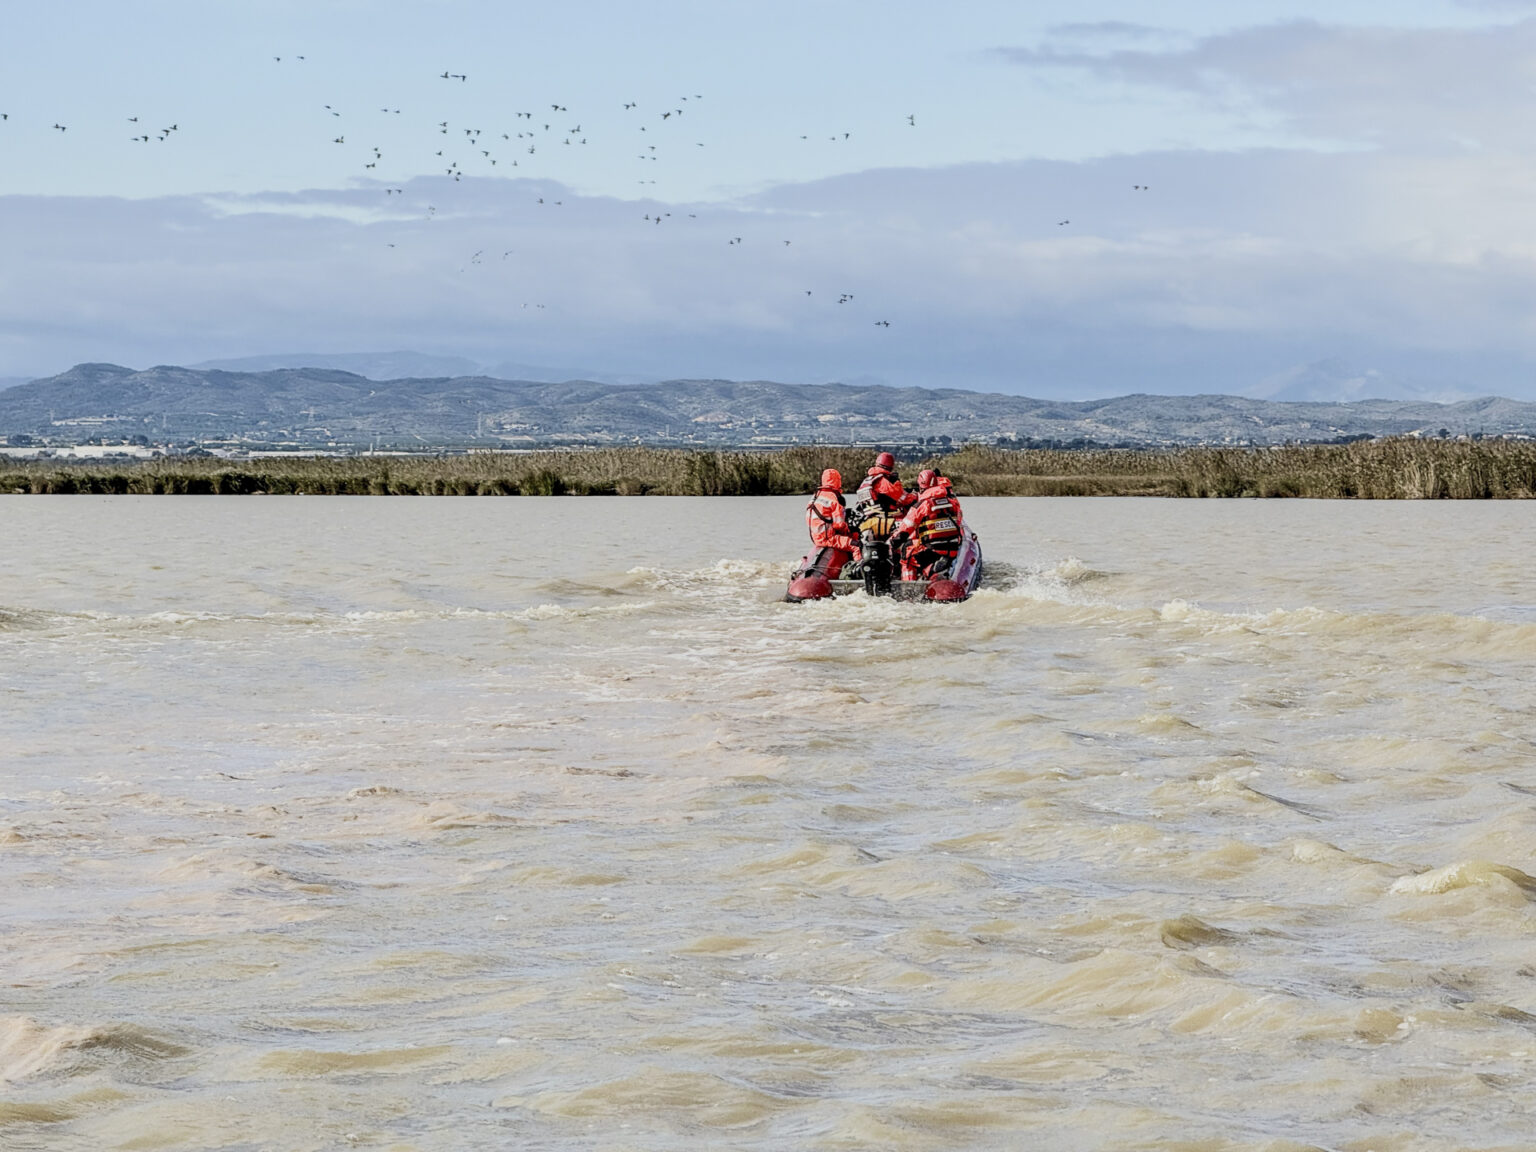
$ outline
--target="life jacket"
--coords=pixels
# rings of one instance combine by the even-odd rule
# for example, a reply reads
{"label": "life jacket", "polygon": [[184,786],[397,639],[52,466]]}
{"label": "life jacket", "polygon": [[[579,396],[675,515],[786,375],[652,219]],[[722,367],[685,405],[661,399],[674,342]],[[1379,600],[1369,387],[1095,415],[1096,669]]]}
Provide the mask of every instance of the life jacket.
{"label": "life jacket", "polygon": [[947,481],[936,483],[923,491],[918,501],[905,517],[900,527],[913,537],[919,548],[942,553],[957,552],[962,535],[963,516],[959,503]]}
{"label": "life jacket", "polygon": [[905,492],[899,480],[892,473],[872,466],[857,491],[858,503],[873,502],[879,503],[886,511],[893,511],[908,506],[914,502],[915,496]]}
{"label": "life jacket", "polygon": [[819,547],[831,547],[847,550],[853,549],[854,540],[846,518],[846,506],[841,492],[828,488],[818,490],[807,507],[806,518],[812,542]]}
{"label": "life jacket", "polygon": [[953,499],[948,488],[942,488],[937,495],[930,497],[925,493],[922,499],[923,515],[917,527],[916,537],[920,547],[939,552],[948,552],[958,548],[961,535],[961,514],[958,502]]}

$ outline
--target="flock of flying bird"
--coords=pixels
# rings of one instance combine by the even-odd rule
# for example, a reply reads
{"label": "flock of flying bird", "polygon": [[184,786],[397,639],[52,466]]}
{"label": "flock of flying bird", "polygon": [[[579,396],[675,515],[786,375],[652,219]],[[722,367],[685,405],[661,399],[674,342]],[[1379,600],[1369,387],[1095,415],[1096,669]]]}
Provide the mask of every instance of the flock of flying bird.
{"label": "flock of flying bird", "polygon": [[[507,172],[539,153],[539,148],[582,148],[589,143],[581,121],[570,125],[567,105],[553,101],[543,113],[515,111],[507,131],[495,132],[439,120],[433,122],[439,145],[416,163],[438,161],[444,175],[460,183],[467,172],[460,159],[479,165],[484,176]],[[637,101],[623,101],[622,110],[635,115],[636,160],[645,165],[659,162],[676,135],[688,108],[681,106],[704,99],[701,94],[678,97],[675,105],[646,117]],[[179,122],[156,130],[134,128],[130,141],[147,144],[152,138],[164,143],[180,130]],[[363,173],[375,173],[385,154],[377,145],[369,145],[361,165]],[[641,215],[641,222],[656,228],[675,216],[658,208]],[[437,78],[466,85],[470,76],[445,69]],[[328,119],[347,121],[342,111],[327,103],[322,109]],[[404,186],[386,185],[383,190],[386,198],[407,196]],[[347,131],[338,124],[330,143],[346,147]],[[459,270],[481,264],[486,248],[474,252]],[[834,145],[851,141],[852,134],[846,131],[827,136]],[[537,206],[562,207],[564,201],[536,196]],[[836,306],[847,305],[855,299],[851,292],[836,293]],[[727,237],[726,247],[745,247],[746,237]],[[379,114],[401,116],[400,108],[381,107]],[[916,113],[905,116],[907,127],[917,128]],[[436,216],[436,205],[425,205],[426,219]],[[63,134],[69,127],[56,121],[51,128]],[[781,239],[781,251],[792,248],[792,239]],[[890,329],[888,319],[877,319],[874,326]],[[655,178],[639,178],[641,186],[657,184]],[[545,309],[546,305],[524,303],[523,308]],[[1148,185],[1132,186],[1134,192],[1150,191]],[[503,262],[515,254],[507,249],[499,257]],[[128,124],[139,125],[139,116],[126,117]],[[10,121],[10,113],[0,112],[0,122]],[[1068,227],[1072,220],[1063,218],[1056,227]],[[292,62],[305,62],[305,55],[294,55]],[[684,218],[697,221],[699,214],[690,212]],[[705,143],[694,140],[691,146],[704,149]],[[813,297],[815,289],[804,289],[804,296]],[[273,56],[274,63],[283,64],[284,56]],[[812,139],[809,133],[798,136],[803,142]]]}

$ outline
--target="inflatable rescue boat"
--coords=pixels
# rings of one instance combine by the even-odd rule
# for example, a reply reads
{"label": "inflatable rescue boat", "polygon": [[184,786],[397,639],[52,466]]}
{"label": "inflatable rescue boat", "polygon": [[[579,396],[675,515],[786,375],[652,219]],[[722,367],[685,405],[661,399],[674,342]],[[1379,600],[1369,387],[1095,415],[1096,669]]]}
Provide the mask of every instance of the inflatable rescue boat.
{"label": "inflatable rescue boat", "polygon": [[900,579],[901,565],[888,539],[897,519],[875,509],[864,507],[850,511],[849,520],[859,527],[861,558],[833,571],[835,560],[830,549],[816,549],[802,559],[791,577],[784,599],[790,603],[821,599],[863,591],[866,595],[950,603],[966,600],[979,584],[984,570],[979,540],[968,524],[962,524],[960,545],[950,562],[929,569],[924,579]]}

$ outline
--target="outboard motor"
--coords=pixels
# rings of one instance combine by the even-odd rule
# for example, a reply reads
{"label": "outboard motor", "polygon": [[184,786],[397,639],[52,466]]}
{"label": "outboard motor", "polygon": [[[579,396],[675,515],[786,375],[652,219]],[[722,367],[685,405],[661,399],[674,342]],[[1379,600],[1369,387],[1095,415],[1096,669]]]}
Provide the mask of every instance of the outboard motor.
{"label": "outboard motor", "polygon": [[861,534],[861,545],[864,561],[862,569],[866,594],[872,596],[891,596],[893,566],[888,542],[866,532]]}
{"label": "outboard motor", "polygon": [[856,507],[850,519],[859,527],[862,558],[862,572],[866,594],[872,596],[889,596],[892,592],[892,582],[895,566],[888,537],[897,524],[897,519],[875,502],[867,502]]}

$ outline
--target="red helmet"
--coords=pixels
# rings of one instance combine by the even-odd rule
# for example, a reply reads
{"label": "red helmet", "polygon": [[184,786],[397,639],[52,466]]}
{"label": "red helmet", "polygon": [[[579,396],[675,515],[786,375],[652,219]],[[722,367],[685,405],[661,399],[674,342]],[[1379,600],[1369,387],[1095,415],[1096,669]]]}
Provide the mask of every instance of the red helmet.
{"label": "red helmet", "polygon": [[886,470],[892,470],[895,466],[895,458],[890,452],[882,452],[876,456],[875,467]]}
{"label": "red helmet", "polygon": [[842,478],[840,473],[837,469],[828,468],[822,472],[820,487],[841,491],[842,485]]}
{"label": "red helmet", "polygon": [[917,481],[920,488],[925,488],[931,485],[938,474],[933,469],[923,469],[918,474]]}

